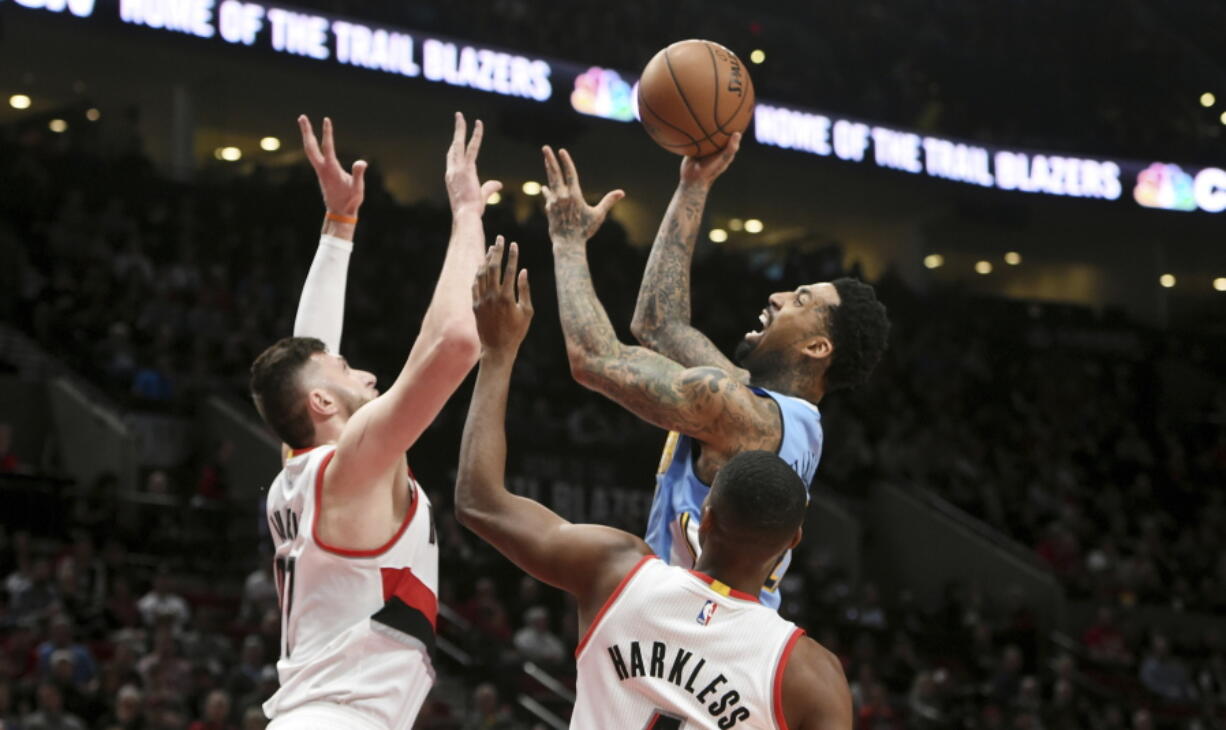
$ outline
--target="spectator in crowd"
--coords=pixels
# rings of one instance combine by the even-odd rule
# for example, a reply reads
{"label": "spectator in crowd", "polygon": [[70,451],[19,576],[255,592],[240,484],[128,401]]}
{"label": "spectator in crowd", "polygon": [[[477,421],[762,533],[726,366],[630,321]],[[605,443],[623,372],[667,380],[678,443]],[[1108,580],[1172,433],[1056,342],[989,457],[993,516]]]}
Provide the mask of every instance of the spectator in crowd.
{"label": "spectator in crowd", "polygon": [[126,684],[121,687],[116,696],[113,711],[102,720],[101,727],[107,730],[147,730],[147,725],[144,719],[143,695],[137,687],[131,684]]}
{"label": "spectator in crowd", "polygon": [[559,666],[567,657],[566,649],[561,639],[549,630],[549,612],[544,606],[534,606],[525,613],[524,620],[525,625],[513,636],[513,645],[520,655],[529,661],[548,666]]}
{"label": "spectator in crowd", "polygon": [[182,631],[190,617],[190,610],[186,601],[180,596],[172,592],[172,578],[169,568],[162,566],[155,575],[150,591],[138,601],[137,606],[146,627],[152,628],[164,619],[168,619],[176,634]]}
{"label": "spectator in crowd", "polygon": [[218,689],[209,693],[205,701],[201,719],[192,723],[188,730],[236,730],[229,720],[231,708],[231,700],[229,695],[226,691]]}
{"label": "spectator in crowd", "polygon": [[1179,659],[1171,655],[1167,637],[1157,633],[1152,639],[1150,649],[1142,661],[1140,669],[1140,680],[1152,692],[1168,700],[1178,701],[1193,698],[1195,694],[1188,671]]}
{"label": "spectator in crowd", "polygon": [[50,620],[50,638],[38,646],[37,651],[40,671],[45,674],[50,672],[53,654],[59,653],[61,657],[67,656],[72,664],[71,678],[75,685],[82,686],[92,681],[95,677],[97,669],[94,659],[87,648],[74,640],[74,627],[71,618],[65,615],[58,614]]}
{"label": "spectator in crowd", "polygon": [[514,726],[511,714],[508,708],[500,702],[497,690],[493,684],[487,683],[481,683],[473,692],[472,703],[460,730],[512,730]]}
{"label": "spectator in crowd", "polygon": [[26,730],[88,730],[82,719],[65,711],[61,694],[54,684],[45,681],[37,686],[37,710],[25,716],[20,726]]}

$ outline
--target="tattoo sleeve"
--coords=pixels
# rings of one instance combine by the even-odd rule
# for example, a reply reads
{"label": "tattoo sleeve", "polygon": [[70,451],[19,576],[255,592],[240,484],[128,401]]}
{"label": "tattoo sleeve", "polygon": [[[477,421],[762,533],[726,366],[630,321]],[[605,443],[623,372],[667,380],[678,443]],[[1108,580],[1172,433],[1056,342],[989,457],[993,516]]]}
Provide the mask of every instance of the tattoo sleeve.
{"label": "tattoo sleeve", "polygon": [[732,375],[717,366],[688,368],[647,348],[624,345],[619,341],[603,307],[596,296],[583,247],[555,248],[555,263],[560,315],[573,374],[580,383],[605,395],[645,420],[659,427],[678,431],[713,445],[730,448],[737,444],[770,438],[775,424],[773,413],[762,409],[755,396]]}
{"label": "tattoo sleeve", "polygon": [[677,188],[653,244],[637,300],[632,329],[639,342],[687,366],[715,366],[745,382],[748,375],[736,366],[704,335],[691,325],[691,287],[690,268],[707,195],[706,187],[682,184]]}

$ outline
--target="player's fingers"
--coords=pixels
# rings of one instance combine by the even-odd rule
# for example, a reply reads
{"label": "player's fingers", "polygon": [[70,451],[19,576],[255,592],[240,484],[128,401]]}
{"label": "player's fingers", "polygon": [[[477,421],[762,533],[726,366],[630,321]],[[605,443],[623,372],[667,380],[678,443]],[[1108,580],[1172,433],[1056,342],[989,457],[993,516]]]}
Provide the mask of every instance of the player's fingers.
{"label": "player's fingers", "polygon": [[325,117],[323,121],[322,136],[322,150],[325,162],[332,162],[336,160],[335,148],[333,134],[333,125],[330,117]]}
{"label": "player's fingers", "polygon": [[487,201],[495,193],[500,191],[503,186],[501,182],[496,180],[489,180],[481,184],[481,192],[482,200]]}
{"label": "player's fingers", "polygon": [[519,248],[517,242],[511,242],[508,253],[506,266],[502,278],[502,289],[503,295],[514,301],[515,294],[514,289],[518,268]]}
{"label": "player's fingers", "polygon": [[579,192],[579,180],[576,167],[569,153],[566,149],[560,149],[559,154],[562,166],[561,169],[565,184],[575,192]]}
{"label": "player's fingers", "polygon": [[304,151],[308,160],[312,166],[317,166],[321,160],[322,156],[319,149],[318,142],[313,131],[309,118],[305,115],[299,115],[297,120],[302,138]]}
{"label": "player's fingers", "polygon": [[470,162],[475,162],[482,142],[484,130],[483,122],[479,119],[474,122],[472,135],[467,145],[466,152],[467,157]]}
{"label": "player's fingers", "polygon": [[546,203],[546,208],[552,205],[556,199],[556,197],[549,186],[542,186],[541,191]]}
{"label": "player's fingers", "polygon": [[518,281],[518,301],[521,308],[530,316],[534,313],[531,297],[531,292],[528,274],[526,267],[519,272]]}
{"label": "player's fingers", "polygon": [[725,165],[729,164],[733,159],[739,150],[742,139],[742,133],[736,131],[732,136],[722,152],[722,157]]}
{"label": "player's fingers", "polygon": [[552,149],[548,146],[544,146],[542,149],[544,157],[548,187],[554,191],[560,191],[563,187],[563,183],[562,174],[559,167],[557,159]]}
{"label": "player's fingers", "polygon": [[472,301],[473,308],[476,309],[480,302],[482,294],[481,279],[483,273],[479,271],[474,277],[473,283],[471,287]]}
{"label": "player's fingers", "polygon": [[353,188],[356,195],[360,196],[364,194],[364,178],[368,163],[364,160],[356,160],[352,167]]}
{"label": "player's fingers", "polygon": [[448,151],[448,157],[458,155],[460,150],[464,149],[464,141],[466,134],[466,122],[461,112],[457,111],[454,116],[454,121],[453,138]]}
{"label": "player's fingers", "polygon": [[501,265],[505,240],[502,235],[498,235],[494,244],[491,248],[487,257],[486,270],[486,286],[491,293],[498,289],[501,284]]}
{"label": "player's fingers", "polygon": [[607,193],[597,205],[596,212],[599,218],[604,218],[615,204],[625,197],[625,192],[619,189]]}

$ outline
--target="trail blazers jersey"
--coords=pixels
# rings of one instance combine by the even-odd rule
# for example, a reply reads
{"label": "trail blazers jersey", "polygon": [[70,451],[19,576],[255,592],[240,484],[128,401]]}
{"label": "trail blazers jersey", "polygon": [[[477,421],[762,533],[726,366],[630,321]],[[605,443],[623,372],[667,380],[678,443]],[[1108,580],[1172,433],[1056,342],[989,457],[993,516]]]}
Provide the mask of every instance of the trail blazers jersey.
{"label": "trail blazers jersey", "polygon": [[437,615],[438,553],[429,499],[411,476],[409,482],[411,502],[401,527],[387,544],[373,551],[348,551],[325,545],[315,532],[325,469],[336,449],[330,444],[292,455],[272,484],[266,505],[275,549],[275,568],[281,608],[282,651],[277,666],[281,688],[263,705],[269,718],[309,716],[339,728],[409,729],[434,681],[431,659]]}
{"label": "trail blazers jersey", "polygon": [[803,632],[772,609],[761,605],[756,597],[740,593],[707,576],[645,557],[623,580],[593,622],[577,650],[577,699],[570,725],[574,730],[727,730],[731,728],[762,730],[787,727],[782,713],[781,684],[790,654]]}
{"label": "trail blazers jersey", "polygon": [[[671,564],[688,568],[694,565],[699,554],[698,531],[702,505],[710,489],[694,472],[695,442],[689,437],[674,432],[669,435],[656,478],[657,484],[649,519],[645,540],[657,555]],[[822,454],[823,432],[820,413],[816,406],[802,399],[759,388],[752,388],[758,396],[771,398],[778,404],[781,417],[782,438],[777,453],[799,475],[808,490]],[[761,591],[760,598],[764,605],[778,609],[781,599],[777,589],[790,564],[791,551],[785,554]]]}

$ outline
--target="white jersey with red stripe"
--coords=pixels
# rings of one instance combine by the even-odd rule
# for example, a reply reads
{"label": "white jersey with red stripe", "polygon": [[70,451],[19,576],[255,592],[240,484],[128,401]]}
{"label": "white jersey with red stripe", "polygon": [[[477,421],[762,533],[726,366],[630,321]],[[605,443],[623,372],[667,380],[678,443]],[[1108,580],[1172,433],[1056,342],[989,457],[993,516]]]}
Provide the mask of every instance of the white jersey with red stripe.
{"label": "white jersey with red stripe", "polygon": [[650,555],[629,572],[601,610],[577,649],[577,700],[569,727],[578,729],[709,730],[786,728],[780,695],[783,672],[794,645],[804,632],[752,597],[700,573],[669,565]]}
{"label": "white jersey with red stripe", "polygon": [[281,655],[277,665],[281,687],[262,707],[276,728],[311,727],[410,728],[434,680],[431,658],[437,614],[438,551],[430,504],[424,491],[409,475],[410,505],[400,529],[383,547],[366,552],[333,548],[320,540],[316,528],[325,469],[336,451],[332,444],[292,455],[270,488],[266,507],[275,549],[275,567],[281,606]]}

